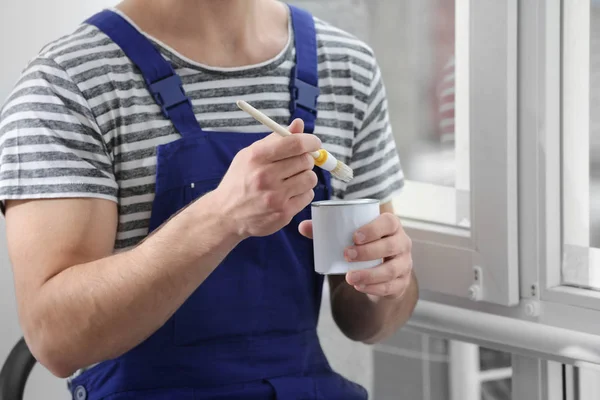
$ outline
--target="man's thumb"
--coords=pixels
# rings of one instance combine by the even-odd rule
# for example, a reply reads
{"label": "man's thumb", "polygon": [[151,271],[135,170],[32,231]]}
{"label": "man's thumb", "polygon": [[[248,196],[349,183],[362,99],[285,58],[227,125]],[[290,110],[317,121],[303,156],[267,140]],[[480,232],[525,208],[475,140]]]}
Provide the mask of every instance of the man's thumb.
{"label": "man's thumb", "polygon": [[302,119],[298,118],[295,118],[289,126],[288,129],[291,133],[303,133],[304,131],[304,123]]}

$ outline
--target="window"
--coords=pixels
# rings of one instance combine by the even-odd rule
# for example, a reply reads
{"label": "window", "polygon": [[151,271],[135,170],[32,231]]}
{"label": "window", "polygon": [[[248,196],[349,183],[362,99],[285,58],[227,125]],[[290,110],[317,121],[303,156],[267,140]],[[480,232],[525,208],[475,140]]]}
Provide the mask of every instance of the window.
{"label": "window", "polygon": [[[405,216],[413,219],[470,228],[468,96],[468,43],[465,39],[468,35],[468,7],[462,6],[461,20],[457,21],[455,0],[411,0],[399,2],[392,0],[361,1],[337,0],[320,1],[297,0],[292,3],[308,8],[316,15],[348,31],[368,43],[376,53],[387,90],[391,122],[393,127],[406,179],[406,186],[399,204]],[[457,62],[456,51],[461,52]],[[462,40],[455,40],[458,34]]]}
{"label": "window", "polygon": [[518,303],[516,177],[516,14],[516,2],[497,2],[488,7],[465,0],[333,0],[329,1],[297,0],[292,3],[308,8],[317,16],[341,27],[368,43],[375,51],[387,90],[389,112],[406,179],[405,191],[393,202],[415,243],[414,259],[421,287],[436,292],[506,305]]}
{"label": "window", "polygon": [[563,19],[564,29],[563,54],[564,58],[564,115],[562,144],[563,176],[563,239],[564,243],[562,273],[562,284],[600,290],[600,115],[597,111],[600,104],[600,2],[595,0],[590,2],[576,2],[565,6]]}
{"label": "window", "polygon": [[598,114],[595,110],[600,103],[600,3],[595,0],[579,2],[564,2],[554,6],[557,10],[551,18],[563,27],[557,34],[549,27],[547,33],[557,39],[558,45],[549,45],[547,53],[556,55],[548,58],[547,64],[561,80],[559,85],[547,82],[548,98],[554,110],[559,110],[558,118],[550,117],[545,123],[549,126],[559,125],[560,130],[548,129],[545,133],[545,164],[540,167],[545,173],[545,212],[541,217],[545,220],[546,264],[542,270],[542,280],[546,288],[541,298],[555,303],[572,305],[600,311],[600,215],[600,160],[599,123]]}
{"label": "window", "polygon": [[397,141],[407,178],[406,189],[394,204],[415,242],[414,259],[421,287],[430,291],[506,305],[517,304],[519,291],[518,260],[516,143],[517,37],[517,8],[514,2],[481,3],[464,0],[403,1],[407,8],[401,36],[396,33],[394,44],[384,40],[374,41],[374,49],[388,65],[383,71],[386,78]]}
{"label": "window", "polygon": [[[438,0],[408,1],[398,8],[397,2],[389,0],[379,0],[374,2],[370,12],[373,22],[369,39],[379,58],[388,93],[390,115],[406,179],[404,192],[397,205],[406,218],[468,228],[470,224],[468,97],[467,43],[464,39],[469,34],[465,28],[468,17],[467,9],[463,7],[457,22],[456,5],[455,0]],[[398,32],[397,26],[403,26],[402,32]],[[462,40],[456,40],[457,35],[462,36]]]}

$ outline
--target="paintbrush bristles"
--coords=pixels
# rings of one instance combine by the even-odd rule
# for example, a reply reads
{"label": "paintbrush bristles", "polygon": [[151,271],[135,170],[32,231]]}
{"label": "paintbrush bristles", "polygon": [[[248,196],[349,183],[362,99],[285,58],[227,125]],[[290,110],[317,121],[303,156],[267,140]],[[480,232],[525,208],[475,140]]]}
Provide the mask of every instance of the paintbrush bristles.
{"label": "paintbrush bristles", "polygon": [[342,162],[338,160],[336,166],[331,172],[332,175],[346,183],[350,182],[353,178],[353,170],[348,166]]}

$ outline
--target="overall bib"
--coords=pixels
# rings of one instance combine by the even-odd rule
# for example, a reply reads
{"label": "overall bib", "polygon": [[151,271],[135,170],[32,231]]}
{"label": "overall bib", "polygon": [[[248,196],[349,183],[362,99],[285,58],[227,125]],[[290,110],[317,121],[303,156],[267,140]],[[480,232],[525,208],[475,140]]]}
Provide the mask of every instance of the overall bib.
{"label": "overall bib", "polygon": [[[331,369],[321,348],[316,330],[320,306],[323,277],[314,272],[312,242],[299,234],[297,228],[301,220],[310,219],[310,206],[296,216],[288,226],[268,237],[246,239],[238,245],[165,324],[144,342],[118,358],[103,362],[79,375],[69,385],[75,400],[123,399],[180,400],[231,399],[249,400],[270,399],[287,400],[316,399],[365,400],[367,396],[365,389],[343,378]],[[181,79],[152,43],[117,13],[104,10],[87,21],[107,34],[126,54],[141,72],[153,97],[181,136],[178,140],[158,146],[155,195],[150,222],[150,231],[155,230],[171,216],[203,194],[216,188],[237,152],[271,133],[245,133],[204,131],[198,123],[190,101],[184,92]],[[296,62],[290,77],[291,119],[302,118],[309,133],[314,131],[318,94],[317,45],[313,17],[301,9],[290,7],[295,40]],[[314,200],[329,199],[331,191],[330,175],[321,169],[315,169],[319,178]]]}

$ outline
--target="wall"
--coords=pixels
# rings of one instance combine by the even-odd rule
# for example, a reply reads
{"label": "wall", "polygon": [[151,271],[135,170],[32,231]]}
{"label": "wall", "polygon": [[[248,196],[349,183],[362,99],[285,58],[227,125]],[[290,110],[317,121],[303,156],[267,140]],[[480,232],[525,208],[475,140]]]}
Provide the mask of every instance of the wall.
{"label": "wall", "polygon": [[[27,62],[48,42],[68,33],[77,27],[77,24],[95,12],[105,7],[116,4],[116,0],[63,0],[59,2],[40,0],[0,0],[0,80],[0,104],[7,97]],[[4,219],[0,217],[0,363],[4,362],[11,348],[22,335],[18,325],[12,275],[7,254]],[[69,397],[65,382],[54,377],[37,364],[26,388],[26,399],[64,399]]]}

